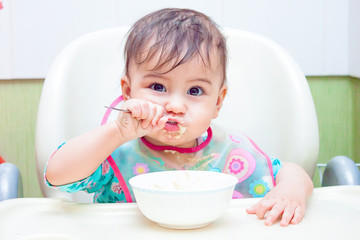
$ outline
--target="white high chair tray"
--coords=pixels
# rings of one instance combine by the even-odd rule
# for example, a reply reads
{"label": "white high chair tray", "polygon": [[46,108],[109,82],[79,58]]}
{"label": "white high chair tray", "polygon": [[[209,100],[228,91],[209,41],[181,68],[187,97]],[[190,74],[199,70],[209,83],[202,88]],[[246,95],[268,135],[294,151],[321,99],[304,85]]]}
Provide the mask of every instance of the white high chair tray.
{"label": "white high chair tray", "polygon": [[282,227],[277,223],[270,227],[265,226],[263,221],[257,219],[256,215],[248,215],[244,210],[260,199],[250,199],[232,200],[231,204],[225,215],[207,227],[194,230],[172,230],[163,228],[145,218],[138,209],[136,203],[108,204],[84,204],[72,203],[60,200],[43,198],[34,199],[28,198],[7,200],[0,203],[0,240],[54,240],[127,239],[189,239],[243,239],[360,239],[358,231],[360,212],[360,186],[339,186],[335,187],[317,188],[308,202],[306,216],[300,224]]}

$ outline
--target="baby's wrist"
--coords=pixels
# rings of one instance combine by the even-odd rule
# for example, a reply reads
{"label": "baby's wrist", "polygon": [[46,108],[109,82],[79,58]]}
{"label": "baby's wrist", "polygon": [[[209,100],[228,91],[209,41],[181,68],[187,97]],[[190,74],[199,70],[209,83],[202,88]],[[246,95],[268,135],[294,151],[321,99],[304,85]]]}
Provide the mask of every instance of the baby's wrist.
{"label": "baby's wrist", "polygon": [[121,130],[121,126],[119,126],[116,120],[108,123],[108,124],[111,125],[111,128],[114,136],[116,140],[119,144],[120,145],[121,145],[129,140],[126,138]]}

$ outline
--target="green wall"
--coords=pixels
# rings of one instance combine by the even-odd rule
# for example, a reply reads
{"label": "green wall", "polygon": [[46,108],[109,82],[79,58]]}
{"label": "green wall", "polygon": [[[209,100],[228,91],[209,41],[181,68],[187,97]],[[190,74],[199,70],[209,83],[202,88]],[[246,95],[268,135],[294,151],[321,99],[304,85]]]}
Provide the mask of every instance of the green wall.
{"label": "green wall", "polygon": [[[314,101],[318,118],[320,141],[319,163],[326,163],[333,157],[337,155],[345,155],[351,158],[356,162],[360,162],[360,80],[352,77],[336,76],[329,76],[325,77],[307,77]],[[317,170],[313,180],[316,187],[320,184],[318,171]]]}
{"label": "green wall", "polygon": [[353,120],[354,124],[354,138],[355,138],[353,142],[354,146],[354,160],[358,163],[360,163],[360,79],[352,78],[351,80],[353,84],[352,95],[353,93],[353,108],[354,116]]}
{"label": "green wall", "polygon": [[[346,155],[360,163],[360,80],[355,78],[343,76],[339,77],[335,76],[330,77],[307,77],[314,100],[319,123],[320,137],[320,147],[319,162],[325,163],[336,155]],[[0,154],[6,161],[14,163],[19,167],[23,177],[24,193],[24,197],[41,197],[41,192],[37,182],[34,144],[35,128],[37,108],[43,83],[41,79],[33,80],[30,79],[26,80],[0,80]],[[317,171],[314,180],[315,186],[319,186],[319,177]]]}
{"label": "green wall", "polygon": [[22,179],[24,192],[24,197],[38,197],[42,195],[37,181],[34,144],[35,128],[37,108],[43,83],[43,80],[28,80],[4,80],[0,81],[0,154],[4,159],[6,161],[16,164],[19,168],[22,175]]}

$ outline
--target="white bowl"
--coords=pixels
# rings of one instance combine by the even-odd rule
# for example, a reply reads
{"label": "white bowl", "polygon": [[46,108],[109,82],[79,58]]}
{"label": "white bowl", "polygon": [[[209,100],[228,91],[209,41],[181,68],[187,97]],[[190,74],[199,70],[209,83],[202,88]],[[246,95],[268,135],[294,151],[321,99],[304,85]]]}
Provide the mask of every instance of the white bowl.
{"label": "white bowl", "polygon": [[133,191],[140,210],[147,218],[166,228],[183,229],[189,229],[205,227],[220,217],[226,210],[232,197],[233,191],[235,186],[238,181],[236,177],[223,173],[207,171],[166,171],[149,173],[133,177],[129,181]]}

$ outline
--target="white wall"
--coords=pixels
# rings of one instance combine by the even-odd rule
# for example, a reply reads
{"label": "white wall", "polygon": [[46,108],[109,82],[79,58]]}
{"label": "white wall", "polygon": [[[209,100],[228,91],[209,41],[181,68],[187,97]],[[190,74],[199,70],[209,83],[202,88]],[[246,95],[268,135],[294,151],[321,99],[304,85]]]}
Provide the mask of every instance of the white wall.
{"label": "white wall", "polygon": [[359,77],[360,79],[360,0],[350,0],[349,27],[349,72],[351,76]]}
{"label": "white wall", "polygon": [[209,15],[219,24],[224,27],[240,28],[246,30],[255,32],[266,36],[283,46],[297,61],[306,75],[345,75],[358,73],[360,67],[359,58],[359,0],[196,0],[169,0],[165,1],[161,0],[70,0],[3,0],[4,7],[0,12],[0,79],[9,78],[43,78],[55,57],[69,42],[86,33],[100,29],[119,26],[130,25],[140,17],[149,12],[164,7],[184,7],[196,9]]}
{"label": "white wall", "polygon": [[12,54],[11,53],[12,46],[11,37],[11,32],[10,13],[9,9],[6,9],[8,4],[4,3],[5,7],[3,10],[0,10],[0,79],[6,79],[11,78],[12,72],[11,62],[11,58]]}

